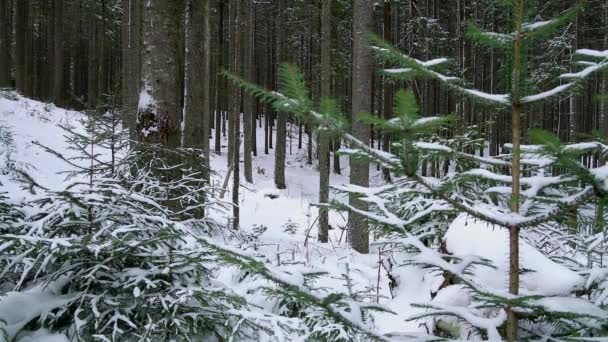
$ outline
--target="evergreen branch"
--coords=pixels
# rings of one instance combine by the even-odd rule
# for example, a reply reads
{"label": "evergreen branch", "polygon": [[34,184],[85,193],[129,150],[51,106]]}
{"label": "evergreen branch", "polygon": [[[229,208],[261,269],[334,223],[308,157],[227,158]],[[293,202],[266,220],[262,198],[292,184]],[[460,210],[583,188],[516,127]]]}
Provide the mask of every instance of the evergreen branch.
{"label": "evergreen branch", "polygon": [[[334,307],[337,299],[336,294],[331,294],[325,297],[322,297],[314,294],[301,285],[295,283],[284,276],[268,268],[263,262],[234,249],[227,247],[221,247],[207,238],[191,235],[202,244],[215,252],[224,262],[261,276],[279,285],[293,296],[295,296],[307,303],[323,310],[334,320],[363,334],[375,341],[391,341],[385,336],[379,334],[360,323],[348,317]],[[376,305],[363,305],[358,302],[356,306],[362,309],[371,309],[392,312],[389,310]],[[349,306],[355,304],[351,302]]]}
{"label": "evergreen branch", "polygon": [[480,28],[473,22],[468,22],[466,29],[466,37],[470,39],[485,45],[491,48],[500,48],[504,49],[508,47],[512,43],[514,38],[512,34],[506,34],[491,32],[484,31]]}
{"label": "evergreen branch", "polygon": [[521,99],[521,104],[529,104],[550,99],[566,91],[571,89],[575,84],[574,82],[570,82],[556,87],[550,90],[546,91],[533,95],[526,96]]}
{"label": "evergreen branch", "polygon": [[567,10],[557,17],[550,20],[525,23],[522,24],[522,31],[524,40],[530,40],[545,37],[554,33],[559,28],[573,21],[582,7],[579,2],[577,5]]}

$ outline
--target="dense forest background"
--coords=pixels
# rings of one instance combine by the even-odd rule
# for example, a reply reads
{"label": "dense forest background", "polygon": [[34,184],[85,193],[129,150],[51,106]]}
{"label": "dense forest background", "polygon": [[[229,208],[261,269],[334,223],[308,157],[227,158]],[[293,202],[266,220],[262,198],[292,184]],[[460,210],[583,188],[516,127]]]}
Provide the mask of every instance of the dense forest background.
{"label": "dense forest background", "polygon": [[[195,86],[208,80],[211,93],[193,106],[209,105],[209,127],[225,134],[226,116],[237,91],[219,76],[223,69],[234,70],[235,38],[240,37],[238,70],[246,78],[270,88],[277,88],[277,67],[283,61],[299,64],[311,86],[313,98],[319,99],[322,85],[321,58],[323,47],[321,36],[322,1],[176,1],[163,10],[172,10],[174,17],[163,33],[159,26],[147,28],[147,10],[141,0],[78,0],[17,1],[1,0],[0,8],[0,86],[15,86],[24,95],[73,108],[94,107],[109,93],[126,109],[135,114],[142,83],[143,62],[147,49],[144,45],[145,35],[162,36],[161,42],[175,72],[176,104],[181,108],[187,101],[186,90],[189,79]],[[490,31],[509,32],[511,20],[501,0],[466,1],[408,0],[374,2],[373,18],[375,31],[407,54],[424,60],[436,56],[449,56],[452,60],[453,72],[471,81],[474,88],[492,93],[510,82],[510,72],[498,52],[480,47],[465,36],[467,23],[473,22]],[[605,49],[608,45],[608,2],[603,0],[587,1],[574,22],[563,28],[560,35],[524,49],[532,79],[540,88],[571,67],[570,54],[578,48]],[[556,98],[524,116],[525,127],[540,127],[556,133],[565,141],[574,141],[596,129],[608,130],[608,106],[590,95],[606,91],[608,80],[600,74],[585,84],[579,95]],[[491,145],[488,153],[496,154],[501,144],[508,141],[510,123],[486,108],[476,108],[472,102],[449,93],[433,81],[412,81],[404,85],[413,90],[425,114],[456,114],[461,127],[476,125],[486,133]],[[353,10],[351,1],[331,1],[331,93],[339,99],[343,108],[351,108],[352,33]],[[371,94],[373,114],[391,116],[391,95],[397,85],[374,72]],[[548,0],[534,2],[538,19],[551,18],[574,5],[576,1]],[[260,121],[264,112],[273,117],[271,109],[251,103],[245,97],[242,107]],[[253,142],[252,153],[267,152],[275,146],[270,135],[266,142]],[[373,143],[382,144],[380,134],[371,133]],[[266,119],[266,131],[271,132],[275,121]],[[208,74],[198,65],[208,58]],[[203,3],[208,3],[208,13],[203,13]],[[310,131],[301,127],[298,135]]]}

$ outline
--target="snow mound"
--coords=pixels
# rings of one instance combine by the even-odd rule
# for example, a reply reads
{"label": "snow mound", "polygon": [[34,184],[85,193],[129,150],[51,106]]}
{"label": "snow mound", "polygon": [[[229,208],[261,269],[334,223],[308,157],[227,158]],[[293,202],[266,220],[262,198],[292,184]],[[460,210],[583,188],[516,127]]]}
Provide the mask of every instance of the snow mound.
{"label": "snow mound", "polygon": [[[508,230],[476,219],[466,214],[462,214],[456,218],[450,226],[444,238],[448,252],[457,256],[476,255],[491,260],[497,269],[483,266],[476,266],[473,273],[476,281],[488,288],[501,292],[506,292],[508,288],[509,244]],[[520,279],[520,293],[526,295],[538,294],[547,295],[564,295],[584,285],[584,278],[570,269],[556,263],[520,238],[520,269],[524,269]]]}
{"label": "snow mound", "polygon": [[[45,315],[55,309],[69,304],[78,295],[60,295],[60,292],[66,279],[62,279],[55,283],[47,286],[39,285],[29,290],[20,292],[10,292],[0,297],[0,328],[3,328],[8,335],[9,339],[13,339],[27,324],[37,317]],[[42,340],[30,336],[32,341],[40,341]],[[53,341],[60,341],[57,338]]]}

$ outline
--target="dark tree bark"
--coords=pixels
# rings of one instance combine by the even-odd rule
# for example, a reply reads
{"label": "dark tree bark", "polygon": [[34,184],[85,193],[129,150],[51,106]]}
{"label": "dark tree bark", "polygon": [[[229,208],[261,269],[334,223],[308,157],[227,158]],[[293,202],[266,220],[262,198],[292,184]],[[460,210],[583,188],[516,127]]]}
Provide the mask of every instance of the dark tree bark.
{"label": "dark tree bark", "polygon": [[142,42],[141,30],[142,26],[142,4],[141,0],[123,0],[123,5],[122,30],[121,34],[122,40],[122,106],[126,110],[123,118],[126,125],[130,130],[132,137],[135,137],[135,127],[141,80],[142,58],[141,50]]}
{"label": "dark tree bark", "polygon": [[[355,0],[353,18],[353,54],[352,87],[352,112],[353,117],[352,134],[358,139],[367,144],[370,136],[370,129],[368,124],[362,123],[358,120],[362,113],[371,111],[372,77],[372,61],[371,50],[367,43],[367,36],[373,29],[373,2],[368,0]],[[351,246],[360,253],[369,253],[369,236],[367,220],[362,215],[351,212],[348,219],[348,230]],[[367,161],[356,160],[351,158],[350,163],[350,183],[365,187],[369,186],[369,165]],[[367,210],[369,206],[364,202],[359,200],[352,194],[349,199],[349,204],[361,210]]]}
{"label": "dark tree bark", "polygon": [[[392,24],[392,7],[390,1],[384,2],[383,13],[384,20],[383,27],[383,36],[384,40],[390,43],[393,43]],[[392,94],[393,90],[388,78],[385,78],[384,83],[384,101],[383,105],[384,119],[389,120],[391,117],[393,102]],[[382,138],[382,150],[388,152],[390,148],[390,142],[391,138],[389,134],[384,134]],[[383,168],[383,176],[386,182],[391,182],[391,175],[389,169]]]}
{"label": "dark tree bark", "polygon": [[205,119],[204,107],[208,99],[205,94],[204,84],[209,75],[205,71],[204,50],[205,31],[204,22],[206,18],[204,8],[206,1],[187,0],[186,13],[185,43],[186,47],[185,74],[185,99],[183,121],[184,133],[184,145],[191,147],[204,148],[205,139],[204,124]]}
{"label": "dark tree bark", "polygon": [[[280,111],[277,115],[277,120],[275,158],[274,176],[275,186],[279,189],[286,189],[285,174],[286,137],[286,113]],[[278,62],[282,63],[286,61],[286,31],[287,27],[286,22],[286,11],[285,0],[279,0],[279,17],[281,18],[279,21],[280,25],[284,25],[279,30],[279,43],[277,48],[278,52]]]}
{"label": "dark tree bark", "polygon": [[11,28],[9,19],[8,4],[8,0],[0,0],[0,88],[5,87],[11,87],[10,74],[10,58],[9,53],[10,49],[9,40]]}
{"label": "dark tree bark", "polygon": [[64,18],[64,0],[54,0],[53,25],[53,50],[54,48],[53,57],[53,65],[52,86],[51,90],[52,94],[52,99],[56,105],[61,105],[63,102],[64,88],[64,32],[63,24]]}
{"label": "dark tree bark", "polygon": [[[330,95],[331,70],[331,0],[323,0],[322,4],[321,27],[322,36],[321,59],[321,98],[329,98]],[[329,152],[329,146],[330,140],[326,131],[322,130],[319,133],[319,170],[320,178],[319,201],[322,205],[329,202],[329,163],[330,159]],[[327,207],[319,207],[319,225],[318,238],[320,242],[328,242],[329,222]]]}
{"label": "dark tree bark", "polygon": [[[233,141],[232,155],[233,179],[232,198],[233,210],[233,229],[238,230],[240,226],[239,195],[240,185],[240,136],[241,108],[242,99],[240,86],[233,86],[234,95],[232,105],[231,115],[232,127],[231,138]],[[230,5],[230,9],[233,19],[231,28],[233,38],[232,72],[237,75],[242,76],[241,53],[241,41],[243,32],[240,26],[242,17],[241,8],[241,0],[231,0]]]}
{"label": "dark tree bark", "polygon": [[[221,154],[221,135],[224,128],[222,127],[223,119],[222,121],[223,101],[224,95],[223,93],[225,82],[224,78],[218,72],[216,84],[216,105],[214,109],[215,119],[214,151],[219,155]],[[218,69],[224,68],[224,22],[225,2],[220,0],[219,8],[218,31]]]}
{"label": "dark tree bark", "polygon": [[[254,116],[254,100],[252,96],[247,94],[243,94],[244,98],[243,124],[244,128],[244,175],[247,182],[253,183],[252,168],[252,125],[255,123],[251,120]],[[254,49],[253,28],[253,18],[254,0],[247,0],[244,5],[246,15],[243,19],[243,33],[245,37],[243,41],[244,51],[244,59],[243,63],[245,68],[244,73],[245,79],[251,81],[253,78],[253,64],[252,66]]]}

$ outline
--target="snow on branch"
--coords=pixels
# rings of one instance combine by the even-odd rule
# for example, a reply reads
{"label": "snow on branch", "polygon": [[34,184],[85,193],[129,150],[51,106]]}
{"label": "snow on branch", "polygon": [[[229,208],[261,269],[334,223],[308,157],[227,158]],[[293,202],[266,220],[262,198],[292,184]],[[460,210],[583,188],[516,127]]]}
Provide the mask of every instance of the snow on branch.
{"label": "snow on branch", "polygon": [[477,90],[473,89],[461,88],[464,93],[471,95],[485,101],[487,101],[503,105],[507,105],[511,104],[510,95],[506,94],[491,94],[487,93]]}
{"label": "snow on branch", "polygon": [[576,84],[573,82],[565,84],[556,87],[550,90],[533,95],[527,96],[521,99],[521,103],[527,104],[536,102],[548,99],[561,93],[571,88]]}
{"label": "snow on branch", "polygon": [[564,79],[570,79],[581,80],[587,77],[596,72],[608,67],[608,50],[603,51],[587,49],[576,50],[577,55],[599,59],[603,59],[597,62],[591,61],[583,61],[576,63],[587,67],[578,72],[570,73],[565,73],[559,76]]}

